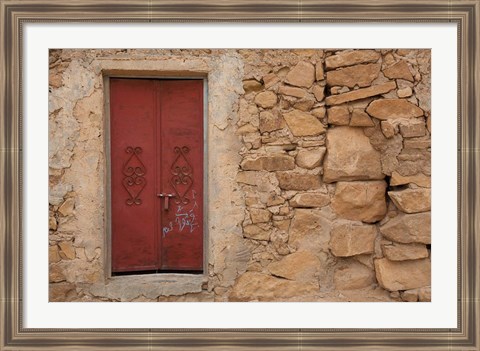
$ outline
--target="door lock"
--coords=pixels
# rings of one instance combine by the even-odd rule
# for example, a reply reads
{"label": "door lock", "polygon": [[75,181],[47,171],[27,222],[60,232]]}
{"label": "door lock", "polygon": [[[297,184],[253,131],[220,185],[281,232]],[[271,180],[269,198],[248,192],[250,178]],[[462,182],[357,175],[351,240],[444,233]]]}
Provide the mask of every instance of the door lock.
{"label": "door lock", "polygon": [[157,197],[164,198],[164,210],[167,211],[169,210],[169,200],[176,196],[173,194],[167,194],[161,193],[156,195],[159,196]]}

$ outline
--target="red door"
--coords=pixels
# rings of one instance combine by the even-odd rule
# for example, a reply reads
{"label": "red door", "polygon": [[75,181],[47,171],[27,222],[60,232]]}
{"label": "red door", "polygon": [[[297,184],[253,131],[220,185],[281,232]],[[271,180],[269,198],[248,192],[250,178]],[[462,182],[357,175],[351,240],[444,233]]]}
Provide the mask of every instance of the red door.
{"label": "red door", "polygon": [[111,78],[110,83],[111,214],[112,250],[112,272],[157,271],[202,271],[203,265],[203,80],[168,80]]}

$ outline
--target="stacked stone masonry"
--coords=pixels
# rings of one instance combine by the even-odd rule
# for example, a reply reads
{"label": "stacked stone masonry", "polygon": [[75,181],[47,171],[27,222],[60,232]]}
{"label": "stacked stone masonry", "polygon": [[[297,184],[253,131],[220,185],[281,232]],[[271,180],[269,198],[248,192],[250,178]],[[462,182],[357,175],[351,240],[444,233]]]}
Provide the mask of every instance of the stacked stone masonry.
{"label": "stacked stone masonry", "polygon": [[[430,50],[387,49],[381,50],[51,50],[49,85],[49,164],[50,168],[49,223],[50,301],[430,301],[431,257],[430,209],[431,181]],[[131,276],[116,280],[109,278],[106,234],[105,131],[105,95],[103,75],[111,66],[120,74],[142,68],[149,73],[204,74],[208,82],[208,114],[209,182],[207,270],[202,277],[183,277],[180,288],[173,287],[158,274],[153,277]]]}

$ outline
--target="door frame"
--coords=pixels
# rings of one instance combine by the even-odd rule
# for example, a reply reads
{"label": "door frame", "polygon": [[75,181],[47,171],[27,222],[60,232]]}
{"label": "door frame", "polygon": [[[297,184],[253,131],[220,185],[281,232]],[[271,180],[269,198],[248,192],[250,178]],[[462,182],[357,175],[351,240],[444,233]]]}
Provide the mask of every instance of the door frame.
{"label": "door frame", "polygon": [[[183,273],[166,273],[137,274],[147,276],[160,275],[165,276],[180,275],[184,276],[188,275],[195,276],[203,275],[204,277],[208,276],[209,249],[208,244],[209,240],[208,229],[208,144],[208,80],[206,74],[192,75],[191,71],[188,75],[182,75],[181,72],[175,72],[175,75],[153,75],[149,74],[143,75],[142,72],[134,72],[131,74],[116,74],[103,72],[104,112],[104,148],[103,148],[105,164],[104,181],[103,180],[105,197],[104,201],[105,209],[104,221],[105,225],[103,258],[104,276],[106,280],[112,278],[112,230],[111,215],[112,211],[111,206],[111,184],[110,123],[110,78],[117,78],[170,80],[203,80],[203,154],[204,156],[203,177],[203,265],[202,274]],[[130,275],[138,275],[133,272]]]}

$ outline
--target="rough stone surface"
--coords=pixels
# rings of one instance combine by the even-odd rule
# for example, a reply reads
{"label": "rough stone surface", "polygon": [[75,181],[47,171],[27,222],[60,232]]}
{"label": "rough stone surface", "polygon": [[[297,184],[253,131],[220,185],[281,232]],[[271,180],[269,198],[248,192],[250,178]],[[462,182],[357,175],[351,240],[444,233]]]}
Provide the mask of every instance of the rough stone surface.
{"label": "rough stone surface", "polygon": [[270,73],[264,76],[263,77],[263,82],[266,89],[267,89],[273,86],[279,82],[280,80],[278,76],[274,73]]}
{"label": "rough stone surface", "polygon": [[49,73],[49,86],[53,87],[54,88],[59,88],[63,85],[62,76],[54,74],[57,72],[53,71]]}
{"label": "rough stone surface", "polygon": [[430,302],[431,300],[431,287],[424,287],[417,290],[418,291],[419,301],[422,302]]}
{"label": "rough stone surface", "polygon": [[334,277],[334,285],[337,290],[348,290],[359,289],[364,288],[370,286],[375,283],[375,272],[362,264],[352,261],[349,265],[342,267],[338,268],[335,272]]}
{"label": "rough stone surface", "polygon": [[259,115],[259,128],[260,132],[269,132],[277,130],[282,129],[285,125],[284,119],[277,113],[273,113],[269,111],[262,111]]}
{"label": "rough stone surface", "polygon": [[397,191],[389,191],[388,194],[391,199],[400,211],[407,213],[413,213],[430,211],[431,205],[431,193],[430,189],[420,188],[416,189],[408,189]]}
{"label": "rough stone surface", "polygon": [[305,98],[300,100],[293,105],[294,108],[301,111],[308,112],[309,112],[315,103],[315,101],[313,98],[307,97]]}
{"label": "rough stone surface", "polygon": [[280,155],[265,156],[259,157],[255,159],[247,159],[243,160],[241,166],[243,170],[258,170],[275,171],[290,170],[295,168],[295,163],[293,157],[286,155]]}
{"label": "rough stone surface", "polygon": [[399,98],[403,98],[410,97],[413,93],[412,89],[411,88],[407,86],[407,87],[400,89],[398,89],[397,94]]}
{"label": "rough stone surface", "polygon": [[275,93],[270,91],[266,91],[260,93],[256,95],[255,99],[255,103],[259,106],[263,108],[271,108],[275,106],[277,102],[277,97]]}
{"label": "rough stone surface", "polygon": [[315,67],[315,76],[317,81],[323,80],[324,78],[324,71],[322,63],[317,63]]}
{"label": "rough stone surface", "polygon": [[374,123],[368,114],[361,109],[354,109],[351,115],[350,123],[349,125],[353,127],[374,127],[375,125]]}
{"label": "rough stone surface", "polygon": [[419,104],[420,107],[426,111],[430,111],[431,107],[431,96],[430,83],[430,79],[429,75],[424,75],[422,80],[414,87],[415,96],[418,100]]}
{"label": "rough stone surface", "polygon": [[327,251],[331,228],[331,223],[325,213],[320,209],[301,209],[299,208],[294,210],[294,215],[289,230],[288,244],[294,247],[298,250],[304,250],[319,254],[320,251]]}
{"label": "rough stone surface", "polygon": [[430,302],[431,300],[431,287],[424,287],[422,288],[412,289],[401,292],[401,296],[403,301],[408,302],[418,302],[416,301],[425,302]]}
{"label": "rough stone surface", "polygon": [[255,186],[261,191],[269,191],[273,189],[273,185],[267,183],[274,182],[275,177],[273,174],[266,171],[243,171],[236,174],[236,181],[245,184]]}
{"label": "rough stone surface", "polygon": [[52,116],[49,120],[49,167],[52,169],[62,169],[72,167],[72,162],[73,150],[80,133],[80,122],[74,115],[75,102],[92,95],[94,91],[95,73],[83,67],[80,60],[71,60],[63,73],[63,85],[57,89],[53,89],[49,95],[49,112]]}
{"label": "rough stone surface", "polygon": [[396,88],[396,83],[393,81],[389,81],[389,82],[377,85],[372,86],[367,88],[363,88],[341,94],[330,96],[325,99],[326,105],[337,105],[348,102],[363,99],[374,96],[387,93],[392,90]]}
{"label": "rough stone surface", "polygon": [[418,294],[417,289],[410,289],[412,290],[407,290],[400,293],[401,297],[402,300],[406,302],[417,302],[418,300]]}
{"label": "rough stone surface", "polygon": [[330,203],[330,199],[329,195],[320,193],[299,193],[292,198],[289,202],[290,206],[295,208],[302,207],[304,208],[323,207]]}
{"label": "rough stone surface", "polygon": [[375,78],[379,75],[380,69],[380,64],[368,64],[364,65],[358,65],[345,68],[333,71],[328,71],[326,75],[326,81],[328,85],[333,86],[346,86],[352,88],[356,86],[363,87],[369,86]]}
{"label": "rough stone surface", "polygon": [[321,119],[325,117],[326,113],[326,111],[325,107],[321,106],[323,107],[316,108],[311,111],[311,114],[317,118]]}
{"label": "rough stone surface", "polygon": [[254,92],[262,90],[263,86],[260,82],[254,79],[243,80],[243,88],[246,93],[248,93],[254,91]]}
{"label": "rough stone surface", "polygon": [[73,212],[75,204],[75,200],[72,198],[67,198],[64,203],[59,207],[58,212],[64,216],[67,216],[73,214]]}
{"label": "rough stone surface", "polygon": [[355,51],[345,51],[332,56],[326,58],[325,63],[327,69],[334,69],[340,67],[349,66],[362,63],[372,62],[376,62],[380,58],[380,54],[372,50],[357,50]]}
{"label": "rough stone surface", "polygon": [[368,107],[366,111],[371,116],[382,120],[398,118],[413,118],[423,116],[424,112],[422,109],[406,100],[400,99],[380,99],[372,102]]}
{"label": "rough stone surface", "polygon": [[66,281],[66,277],[63,269],[58,265],[51,265],[49,269],[49,282],[54,283],[63,282],[61,281]]}
{"label": "rough stone surface", "polygon": [[304,174],[292,172],[277,172],[276,174],[279,184],[279,188],[286,190],[307,190],[318,189],[322,184],[321,180],[319,175],[309,174]]}
{"label": "rough stone surface", "polygon": [[403,144],[401,135],[397,134],[390,138],[386,138],[381,130],[380,126],[377,121],[375,128],[364,129],[365,134],[369,136],[372,146],[381,153],[382,172],[387,175],[391,175],[391,172],[395,171],[399,167],[399,163],[398,156],[402,151]]}
{"label": "rough stone surface", "polygon": [[384,75],[389,78],[394,79],[399,78],[397,79],[402,79],[413,82],[415,80],[414,79],[409,69],[408,64],[404,61],[403,60],[383,70]]}
{"label": "rough stone surface", "polygon": [[283,114],[283,116],[287,124],[293,135],[298,137],[303,136],[313,136],[325,133],[325,128],[319,120],[312,115],[298,110],[293,110],[293,111]]}
{"label": "rough stone surface", "polygon": [[386,176],[382,173],[381,162],[381,154],[373,148],[368,137],[363,132],[361,129],[349,127],[338,127],[328,130],[327,137],[327,151],[324,162],[324,181],[328,183],[341,180],[359,180],[382,179]]}
{"label": "rough stone surface", "polygon": [[271,212],[267,211],[268,210],[252,208],[250,211],[251,219],[254,224],[258,223],[262,223],[269,222],[272,216]]}
{"label": "rough stone surface", "polygon": [[329,124],[338,125],[349,125],[350,121],[350,114],[349,110],[347,106],[335,106],[328,109],[327,110],[328,122]]}
{"label": "rough stone surface", "polygon": [[355,220],[371,223],[381,220],[385,215],[387,211],[385,197],[386,183],[383,181],[359,181],[355,182],[338,182],[332,202],[332,207],[339,216],[346,219]]}
{"label": "rough stone surface", "polygon": [[431,215],[427,212],[414,214],[402,214],[390,219],[387,223],[380,227],[380,231],[387,239],[401,243],[416,243],[431,244]]}
{"label": "rough stone surface", "polygon": [[297,281],[304,281],[306,282],[315,280],[319,273],[320,267],[320,262],[316,256],[312,253],[307,251],[298,251],[286,256],[280,261],[269,264],[267,268],[270,273],[275,276]]}
{"label": "rough stone surface", "polygon": [[408,122],[404,122],[400,123],[399,127],[401,135],[406,138],[415,137],[420,137],[425,135],[426,133],[426,129],[424,121],[421,119],[412,119],[412,120]]}
{"label": "rough stone surface", "polygon": [[69,260],[71,260],[75,259],[75,250],[73,246],[72,242],[68,241],[68,242],[63,241],[65,242],[60,242],[58,245],[61,251],[59,253],[61,258]]}
{"label": "rough stone surface", "polygon": [[57,222],[55,217],[51,216],[49,218],[49,230],[54,230],[54,232],[57,228]]}
{"label": "rough stone surface", "polygon": [[312,90],[313,93],[315,97],[315,99],[319,102],[323,101],[323,100],[325,96],[325,89],[323,86],[315,85]]}
{"label": "rough stone surface", "polygon": [[60,205],[64,200],[64,198],[68,192],[72,191],[72,185],[68,184],[56,184],[52,186],[51,186],[49,190],[49,203],[52,205]]}
{"label": "rough stone surface", "polygon": [[330,242],[330,249],[333,255],[339,257],[346,257],[370,253],[374,253],[374,243],[376,236],[376,227],[373,225],[360,225],[352,223],[335,226],[332,230]]}
{"label": "rough stone surface", "polygon": [[246,135],[250,133],[254,133],[258,131],[258,128],[250,124],[246,124],[238,128],[237,133],[237,134],[242,135]]}
{"label": "rough stone surface", "polygon": [[75,301],[77,294],[76,289],[74,284],[67,282],[59,282],[61,283],[49,284],[49,301],[54,302],[64,302]]}
{"label": "rough stone surface", "polygon": [[316,150],[300,150],[295,159],[298,166],[304,168],[308,169],[312,169],[318,167],[322,163],[326,150],[327,149],[323,147]]}
{"label": "rough stone surface", "polygon": [[60,261],[61,259],[57,245],[52,245],[54,246],[49,246],[49,263],[56,263]]}
{"label": "rough stone surface", "polygon": [[381,128],[382,132],[386,138],[392,138],[395,134],[396,130],[394,125],[387,120],[383,121],[381,121]]}
{"label": "rough stone surface", "polygon": [[319,285],[308,281],[308,283],[292,281],[284,279],[272,277],[271,275],[254,272],[247,272],[240,276],[233,287],[229,297],[230,301],[269,301],[283,299],[305,295],[313,295],[319,292]]}
{"label": "rough stone surface", "polygon": [[429,138],[425,139],[421,138],[411,138],[413,139],[408,139],[404,140],[404,145],[405,149],[426,149],[431,147],[431,141]]}
{"label": "rough stone surface", "polygon": [[425,175],[420,173],[415,175],[409,176],[403,176],[397,172],[393,171],[390,180],[390,185],[393,186],[397,186],[412,183],[418,186],[430,188],[431,186],[431,177]]}
{"label": "rough stone surface", "polygon": [[431,264],[429,259],[396,262],[384,258],[375,260],[375,265],[376,277],[380,285],[384,288],[390,291],[406,290],[411,289],[424,287],[430,285],[431,277]]}
{"label": "rough stone surface", "polygon": [[289,72],[286,76],[285,81],[287,83],[294,86],[308,88],[312,85],[315,80],[315,69],[313,65],[309,62],[301,61],[293,68]]}
{"label": "rough stone surface", "polygon": [[303,89],[294,87],[286,86],[281,86],[279,89],[279,94],[291,96],[299,98],[302,98],[306,96],[306,91]]}
{"label": "rough stone surface", "polygon": [[270,236],[270,231],[266,230],[263,229],[256,225],[248,225],[243,228],[243,233],[246,238],[248,238],[256,240],[268,240]]}
{"label": "rough stone surface", "polygon": [[394,243],[390,245],[383,245],[382,248],[384,256],[388,259],[392,261],[397,261],[412,260],[424,258],[428,258],[428,250],[424,244],[406,244]]}

